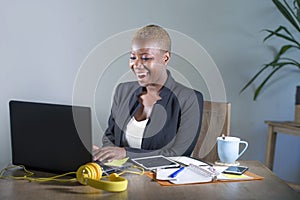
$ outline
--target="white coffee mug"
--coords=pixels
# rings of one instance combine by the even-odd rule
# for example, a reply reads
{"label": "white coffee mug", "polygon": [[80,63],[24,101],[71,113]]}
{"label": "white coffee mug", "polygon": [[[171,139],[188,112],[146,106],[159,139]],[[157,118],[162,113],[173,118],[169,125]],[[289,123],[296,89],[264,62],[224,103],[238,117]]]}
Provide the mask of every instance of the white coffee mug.
{"label": "white coffee mug", "polygon": [[[248,146],[248,143],[245,141],[241,141],[240,138],[236,137],[231,137],[225,136],[227,137],[218,137],[217,140],[218,155],[220,159],[221,162],[228,163],[234,163],[246,150]],[[245,146],[243,150],[239,153],[239,148],[240,144],[244,144]]]}

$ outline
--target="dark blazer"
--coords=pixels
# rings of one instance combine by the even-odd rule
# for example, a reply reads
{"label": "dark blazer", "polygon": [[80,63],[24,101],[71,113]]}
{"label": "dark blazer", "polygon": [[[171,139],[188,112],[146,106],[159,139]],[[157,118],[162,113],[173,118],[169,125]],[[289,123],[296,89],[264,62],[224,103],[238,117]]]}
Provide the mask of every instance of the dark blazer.
{"label": "dark blazer", "polygon": [[141,105],[138,100],[139,97],[145,88],[141,87],[137,82],[132,82],[122,83],[117,86],[115,93],[110,116],[108,123],[108,127],[103,137],[103,146],[108,146],[115,145],[121,147],[125,147],[127,155],[131,158],[154,155],[177,156],[181,155],[190,156],[195,146],[201,129],[203,102],[203,95],[199,92],[184,86],[174,80],[168,71],[168,78],[160,93],[161,100],[157,101],[154,105],[150,116],[144,131],[141,149],[126,147],[124,132],[129,121],[134,115]]}

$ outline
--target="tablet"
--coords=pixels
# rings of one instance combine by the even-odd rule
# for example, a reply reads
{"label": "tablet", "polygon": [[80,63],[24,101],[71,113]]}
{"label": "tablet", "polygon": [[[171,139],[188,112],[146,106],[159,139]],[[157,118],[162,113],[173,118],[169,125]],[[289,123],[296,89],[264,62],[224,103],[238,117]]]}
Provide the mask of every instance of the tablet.
{"label": "tablet", "polygon": [[142,167],[148,170],[152,170],[161,168],[178,167],[179,165],[179,164],[172,160],[167,158],[162,155],[157,155],[159,156],[154,156],[144,157],[132,159],[133,162]]}

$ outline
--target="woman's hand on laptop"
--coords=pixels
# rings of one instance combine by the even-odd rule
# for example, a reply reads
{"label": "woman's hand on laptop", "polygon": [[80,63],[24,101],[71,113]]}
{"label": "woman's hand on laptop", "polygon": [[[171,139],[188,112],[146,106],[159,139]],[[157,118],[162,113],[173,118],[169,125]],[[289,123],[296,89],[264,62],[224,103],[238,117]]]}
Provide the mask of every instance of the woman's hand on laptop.
{"label": "woman's hand on laptop", "polygon": [[106,162],[111,162],[112,160],[116,160],[125,158],[126,156],[126,152],[125,148],[110,146],[100,148],[97,146],[93,145],[93,160],[95,161],[97,160],[101,162],[105,161]]}

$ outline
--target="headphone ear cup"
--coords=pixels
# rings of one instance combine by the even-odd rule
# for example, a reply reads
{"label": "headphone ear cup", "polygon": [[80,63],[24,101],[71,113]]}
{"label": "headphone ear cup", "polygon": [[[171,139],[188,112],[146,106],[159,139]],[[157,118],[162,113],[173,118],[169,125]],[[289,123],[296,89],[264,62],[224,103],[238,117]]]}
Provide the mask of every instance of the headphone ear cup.
{"label": "headphone ear cup", "polygon": [[99,180],[101,179],[102,175],[102,170],[100,166],[98,164],[94,163],[88,163],[84,165],[83,165],[78,169],[76,173],[76,177],[77,181],[84,185],[87,185],[86,180],[88,178]]}
{"label": "headphone ear cup", "polygon": [[101,180],[100,180],[102,176],[102,170],[100,166],[96,163],[89,163],[87,164],[82,166],[78,169],[76,173],[77,181],[84,185],[88,185],[95,188],[104,190],[112,192],[118,192],[125,191],[127,188],[128,183],[127,179],[120,177],[116,174],[114,173],[109,176],[109,181]]}

